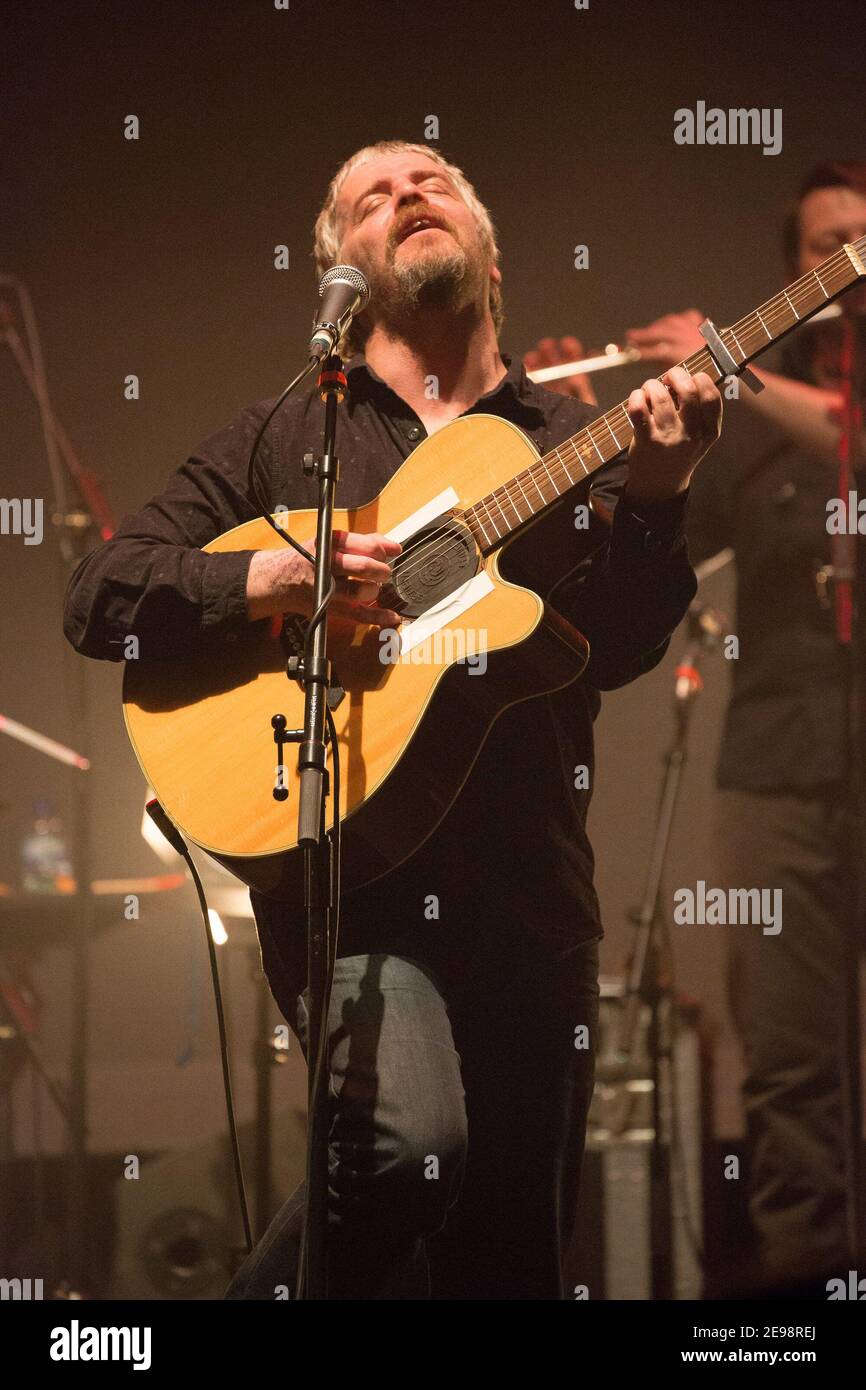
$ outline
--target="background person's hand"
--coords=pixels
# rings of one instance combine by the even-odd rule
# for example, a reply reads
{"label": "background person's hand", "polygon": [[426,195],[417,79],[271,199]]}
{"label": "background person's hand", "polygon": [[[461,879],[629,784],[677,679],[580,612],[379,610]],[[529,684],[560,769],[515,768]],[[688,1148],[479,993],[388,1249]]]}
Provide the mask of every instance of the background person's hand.
{"label": "background person's hand", "polygon": [[706,316],[694,308],[680,313],[665,315],[644,328],[628,329],[625,336],[627,345],[639,349],[642,359],[668,367],[676,365],[706,346],[706,342],[698,330]]}
{"label": "background person's hand", "polygon": [[[533,349],[524,355],[524,365],[528,372],[577,360],[585,356],[581,342],[573,336],[567,336],[557,340],[551,337],[540,340]],[[582,373],[577,375],[543,383],[544,388],[557,393],[578,398],[589,404],[596,405],[597,401],[589,375]]]}

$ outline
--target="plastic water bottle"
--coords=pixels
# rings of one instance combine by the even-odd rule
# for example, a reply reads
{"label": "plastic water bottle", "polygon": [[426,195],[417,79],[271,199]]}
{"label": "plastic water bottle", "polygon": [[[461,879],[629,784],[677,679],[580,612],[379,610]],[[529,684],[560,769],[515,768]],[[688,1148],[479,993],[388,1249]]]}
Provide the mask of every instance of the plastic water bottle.
{"label": "plastic water bottle", "polygon": [[51,803],[42,799],[34,805],[34,819],[21,845],[22,882],[24,892],[50,894],[71,893],[76,889],[71,862],[60,819]]}

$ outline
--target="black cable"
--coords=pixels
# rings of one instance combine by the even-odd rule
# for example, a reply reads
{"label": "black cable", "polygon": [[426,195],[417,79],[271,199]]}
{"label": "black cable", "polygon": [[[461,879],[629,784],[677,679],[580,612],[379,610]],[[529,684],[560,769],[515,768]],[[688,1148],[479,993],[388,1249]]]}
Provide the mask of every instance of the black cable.
{"label": "black cable", "polygon": [[190,871],[194,883],[205,928],[217,1016],[226,1110],[234,1164],[235,1177],[247,1251],[253,1248],[252,1236],[233,1101],[225,1022],[216,953],[210,926],[207,901],[199,874],[185,841],[155,797],[147,803],[146,809],[152,820],[169,844],[181,855]]}
{"label": "black cable", "polygon": [[[660,943],[668,958],[670,977],[669,991],[670,1007],[669,1039],[670,1134],[672,1191],[680,1194],[682,1223],[691,1251],[703,1275],[707,1269],[705,1248],[700,1232],[703,1224],[696,1215],[694,1203],[695,1194],[690,1189],[682,1126],[683,1119],[677,1070],[677,1043],[682,1031],[678,1011],[675,960],[667,915],[660,913]],[[698,1032],[698,1096],[703,1099],[703,1086],[701,1040]],[[703,1132],[704,1108],[701,1104],[700,1127],[699,1180],[701,1184],[702,1159],[705,1137]],[[700,1205],[704,1206],[701,1193]]]}
{"label": "black cable", "polygon": [[277,534],[313,565],[314,560],[312,555],[286,531],[275,522],[270,512],[270,507],[263,502],[258,486],[255,468],[259,448],[265,433],[273,417],[291,392],[320,364],[316,357],[311,357],[306,365],[282,392],[260,426],[251,450],[248,466],[248,490],[260,506],[262,517]]}
{"label": "black cable", "polygon": [[[311,357],[304,368],[283,391],[264,419],[258,431],[251,450],[248,466],[248,489],[259,506],[262,517],[280,537],[313,565],[315,560],[312,554],[276,522],[270,512],[269,502],[261,496],[255,466],[258,460],[258,451],[271,420],[288,396],[319,364],[319,358]],[[331,576],[329,588],[320,606],[309,619],[304,646],[304,661],[309,664],[312,638],[317,627],[322,620],[328,606],[336,591],[335,579]]]}

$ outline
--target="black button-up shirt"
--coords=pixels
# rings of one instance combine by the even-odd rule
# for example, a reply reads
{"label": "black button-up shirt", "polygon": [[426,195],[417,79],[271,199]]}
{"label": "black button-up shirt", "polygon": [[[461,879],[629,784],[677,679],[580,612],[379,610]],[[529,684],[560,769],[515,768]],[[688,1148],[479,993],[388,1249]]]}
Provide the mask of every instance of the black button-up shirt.
{"label": "black button-up shirt", "polygon": [[[568,494],[509,546],[502,573],[546,596],[569,570],[574,573],[551,594],[554,606],[587,636],[593,653],[585,676],[568,689],[514,705],[497,719],[457,800],[434,834],[412,858],[377,882],[343,897],[341,952],[375,949],[385,921],[423,922],[434,897],[440,918],[490,913],[564,946],[601,934],[585,820],[593,777],[592,724],[600,704],[598,690],[625,684],[658,663],[696,588],[682,536],[685,496],[632,509],[622,492],[628,468],[616,460],[597,475],[596,492],[615,506],[613,526],[599,528],[591,558],[579,561],[587,532],[575,526],[575,506],[587,500],[585,490]],[[86,558],[70,580],[64,630],[75,647],[87,656],[120,660],[129,634],[139,638],[140,660],[242,639],[248,631],[245,590],[251,552],[206,554],[199,548],[224,531],[259,514],[247,484],[247,456],[270,401],[249,408],[229,426],[208,438],[149,505],[123,522],[115,536]],[[339,417],[337,451],[341,464],[337,505],[355,507],[372,500],[427,432],[411,408],[358,357],[346,366],[349,389]],[[323,407],[314,389],[289,398],[270,425],[260,454],[259,477],[271,509],[315,507],[315,482],[301,474],[302,455],[320,450]],[[505,357],[506,376],[468,411],[495,414],[516,424],[544,454],[586,425],[598,413],[580,401],[551,393],[529,381],[519,361]],[[285,1010],[293,1005],[281,994],[273,954],[264,941],[279,940],[281,961],[301,968],[303,912],[252,895],[272,985]]]}
{"label": "black button-up shirt", "polygon": [[[753,791],[812,794],[843,785],[848,778],[845,668],[835,634],[833,607],[822,602],[822,588],[816,581],[817,572],[832,559],[827,524],[827,501],[838,493],[838,466],[796,445],[784,431],[760,418],[740,400],[728,403],[722,439],[696,473],[687,526],[690,556],[696,563],[725,548],[734,548],[737,574],[736,625],[740,653],[731,663],[732,689],[718,763],[719,786]],[[810,332],[805,330],[768,360],[768,366],[794,379],[810,381]]]}

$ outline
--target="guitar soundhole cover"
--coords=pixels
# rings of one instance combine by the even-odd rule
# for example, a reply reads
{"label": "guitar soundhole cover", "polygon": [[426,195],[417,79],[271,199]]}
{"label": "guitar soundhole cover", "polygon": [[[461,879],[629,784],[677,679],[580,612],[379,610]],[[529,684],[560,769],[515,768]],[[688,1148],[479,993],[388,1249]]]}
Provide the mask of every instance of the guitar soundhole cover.
{"label": "guitar soundhole cover", "polygon": [[419,616],[454,592],[477,573],[480,559],[475,540],[465,523],[448,511],[422,527],[403,542],[403,551],[392,564],[392,581],[381,589],[378,604],[412,618]]}

